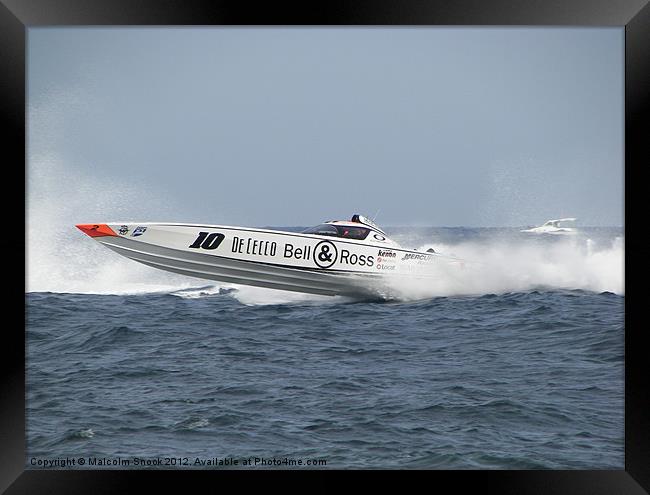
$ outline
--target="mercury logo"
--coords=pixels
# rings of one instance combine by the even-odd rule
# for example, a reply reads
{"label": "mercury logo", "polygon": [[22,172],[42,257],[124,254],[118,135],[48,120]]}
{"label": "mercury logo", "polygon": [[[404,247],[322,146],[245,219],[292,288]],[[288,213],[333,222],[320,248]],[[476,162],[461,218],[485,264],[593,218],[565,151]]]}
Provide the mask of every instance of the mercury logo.
{"label": "mercury logo", "polygon": [[402,261],[407,260],[412,260],[410,259],[417,260],[428,260],[432,257],[431,256],[426,254],[406,253],[402,259]]}

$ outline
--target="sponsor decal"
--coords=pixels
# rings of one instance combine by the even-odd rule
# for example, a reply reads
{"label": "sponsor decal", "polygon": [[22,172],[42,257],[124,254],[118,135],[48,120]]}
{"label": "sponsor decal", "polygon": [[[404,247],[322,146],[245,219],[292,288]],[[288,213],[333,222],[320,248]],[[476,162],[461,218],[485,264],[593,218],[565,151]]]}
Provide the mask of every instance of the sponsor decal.
{"label": "sponsor decal", "polygon": [[431,259],[431,255],[426,254],[406,253],[402,259],[401,258],[402,261],[409,260],[427,260]]}
{"label": "sponsor decal", "polygon": [[381,241],[385,241],[386,239],[385,237],[377,233],[374,233],[373,237],[377,240]]}
{"label": "sponsor decal", "polygon": [[131,236],[136,237],[141,235],[144,234],[147,229],[147,227],[139,226],[135,228],[131,235]]}
{"label": "sponsor decal", "polygon": [[379,249],[377,257],[377,269],[391,269],[393,268],[386,268],[389,266],[381,263],[395,263],[398,254],[391,250],[387,250]]}
{"label": "sponsor decal", "polygon": [[277,251],[277,243],[274,241],[260,240],[252,238],[240,238],[236,236],[233,239],[231,247],[231,252],[235,253],[244,254],[264,256],[275,256]]}
{"label": "sponsor decal", "polygon": [[340,263],[344,263],[349,265],[370,266],[374,265],[374,257],[365,255],[359,255],[352,253],[346,249],[341,249]]}
{"label": "sponsor decal", "polygon": [[285,243],[283,254],[284,258],[289,258],[307,260],[311,259],[312,246],[296,247],[289,243]]}
{"label": "sponsor decal", "polygon": [[187,247],[196,249],[200,248],[210,250],[216,249],[221,243],[224,240],[225,236],[224,234],[213,232],[214,233],[204,232],[200,232],[194,242]]}
{"label": "sponsor decal", "polygon": [[393,270],[395,269],[395,265],[388,265],[380,263],[379,262],[376,266],[378,270]]}
{"label": "sponsor decal", "polygon": [[129,230],[127,225],[121,225],[118,231],[120,235],[125,235],[127,234]]}
{"label": "sponsor decal", "polygon": [[313,260],[318,267],[323,268],[329,268],[337,261],[338,253],[336,246],[332,242],[328,241],[321,241],[315,247]]}

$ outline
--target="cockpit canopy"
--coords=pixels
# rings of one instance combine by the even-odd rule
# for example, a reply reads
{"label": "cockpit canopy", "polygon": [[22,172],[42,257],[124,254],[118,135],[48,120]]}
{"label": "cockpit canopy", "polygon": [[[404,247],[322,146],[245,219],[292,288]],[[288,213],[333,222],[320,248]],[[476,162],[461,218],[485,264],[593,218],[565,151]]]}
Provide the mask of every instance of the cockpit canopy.
{"label": "cockpit canopy", "polygon": [[303,233],[330,236],[360,240],[364,240],[370,232],[370,229],[362,227],[343,225],[338,225],[330,223],[326,223],[313,227],[309,228],[303,231]]}
{"label": "cockpit canopy", "polygon": [[[366,239],[383,242],[395,245],[394,241],[389,240],[384,232],[372,221],[361,215],[355,214],[350,221],[330,221],[304,230],[302,233],[336,237],[361,241]],[[373,236],[369,237],[370,233]]]}
{"label": "cockpit canopy", "polygon": [[357,214],[356,214],[352,216],[351,222],[354,222],[364,224],[381,233],[385,235],[385,232],[378,227],[373,221],[361,215]]}

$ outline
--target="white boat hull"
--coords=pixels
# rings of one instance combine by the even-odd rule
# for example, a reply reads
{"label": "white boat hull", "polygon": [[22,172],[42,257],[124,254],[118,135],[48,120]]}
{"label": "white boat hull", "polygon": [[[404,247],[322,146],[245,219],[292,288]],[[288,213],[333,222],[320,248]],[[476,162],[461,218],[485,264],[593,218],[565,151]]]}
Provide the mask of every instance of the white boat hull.
{"label": "white boat hull", "polygon": [[230,283],[330,296],[339,295],[359,297],[390,297],[390,280],[394,277],[428,277],[427,268],[433,266],[435,254],[403,249],[379,235],[370,242],[339,239],[318,235],[224,226],[149,223],[133,224],[112,223],[102,224],[77,225],[80,229],[102,244],[121,255],[154,268],[193,277]]}

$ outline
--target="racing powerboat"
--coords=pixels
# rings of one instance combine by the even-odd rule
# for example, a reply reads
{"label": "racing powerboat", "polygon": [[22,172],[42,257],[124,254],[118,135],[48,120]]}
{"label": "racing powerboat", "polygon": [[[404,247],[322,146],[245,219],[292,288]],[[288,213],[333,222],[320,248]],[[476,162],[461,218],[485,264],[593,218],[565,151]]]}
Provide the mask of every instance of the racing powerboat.
{"label": "racing powerboat", "polygon": [[323,295],[372,296],[385,296],[390,286],[389,277],[428,277],[438,255],[432,248],[425,252],[403,248],[373,222],[364,216],[356,214],[348,221],[328,221],[300,232],[217,225],[166,223],[138,223],[120,222],[76,225],[80,230],[100,243],[123,256],[152,267],[188,276],[230,283]]}
{"label": "racing powerboat", "polygon": [[578,219],[574,218],[562,218],[564,219],[549,220],[540,226],[520,231],[522,232],[544,234],[573,234],[578,233],[576,229],[572,227],[568,227],[560,224],[568,222],[574,222]]}

